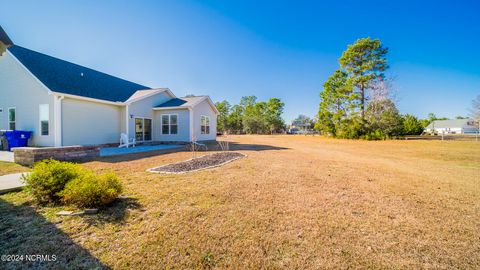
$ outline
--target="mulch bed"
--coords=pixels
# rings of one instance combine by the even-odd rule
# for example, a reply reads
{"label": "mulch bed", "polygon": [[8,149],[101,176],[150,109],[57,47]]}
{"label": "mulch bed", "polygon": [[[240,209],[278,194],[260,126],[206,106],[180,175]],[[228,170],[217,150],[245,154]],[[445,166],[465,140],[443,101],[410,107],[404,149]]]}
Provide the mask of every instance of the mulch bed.
{"label": "mulch bed", "polygon": [[177,163],[170,164],[147,170],[155,173],[184,173],[194,171],[221,166],[234,160],[244,157],[245,155],[240,153],[232,152],[223,152],[204,156],[189,160]]}

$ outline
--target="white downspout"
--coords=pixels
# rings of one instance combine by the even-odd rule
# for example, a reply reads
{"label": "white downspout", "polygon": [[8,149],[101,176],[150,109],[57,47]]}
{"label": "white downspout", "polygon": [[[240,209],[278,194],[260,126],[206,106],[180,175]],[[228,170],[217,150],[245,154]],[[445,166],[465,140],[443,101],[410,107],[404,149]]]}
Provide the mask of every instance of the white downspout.
{"label": "white downspout", "polygon": [[130,139],[129,134],[129,105],[127,102],[125,109],[126,107],[126,117],[125,122],[126,120],[125,125],[126,123],[125,130],[126,128],[125,133],[126,134],[128,139]]}
{"label": "white downspout", "polygon": [[54,98],[54,125],[55,129],[54,136],[54,146],[59,147],[63,145],[62,140],[62,101],[64,98],[64,96],[59,96],[55,95]]}
{"label": "white downspout", "polygon": [[189,108],[190,128],[190,142],[193,142],[194,134],[194,119],[193,108]]}

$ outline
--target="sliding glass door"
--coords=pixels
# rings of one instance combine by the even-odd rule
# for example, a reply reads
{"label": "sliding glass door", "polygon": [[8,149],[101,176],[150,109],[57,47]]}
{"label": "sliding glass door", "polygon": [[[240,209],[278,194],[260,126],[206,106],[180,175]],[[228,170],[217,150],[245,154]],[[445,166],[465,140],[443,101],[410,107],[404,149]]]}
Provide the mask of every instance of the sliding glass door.
{"label": "sliding glass door", "polygon": [[135,135],[136,141],[140,142],[145,141],[151,141],[152,139],[152,120],[147,118],[135,118]]}
{"label": "sliding glass door", "polygon": [[144,141],[151,141],[152,139],[152,120],[150,119],[145,118],[144,121]]}

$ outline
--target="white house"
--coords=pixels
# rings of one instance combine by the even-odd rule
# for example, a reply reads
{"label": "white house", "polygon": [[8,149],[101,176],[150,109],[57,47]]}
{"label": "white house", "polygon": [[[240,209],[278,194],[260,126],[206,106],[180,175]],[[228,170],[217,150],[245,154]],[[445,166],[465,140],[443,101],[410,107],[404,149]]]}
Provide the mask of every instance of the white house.
{"label": "white house", "polygon": [[477,125],[476,125],[474,120],[470,119],[455,119],[453,120],[436,120],[431,123],[425,128],[425,132],[429,133],[448,134],[477,134],[479,130]]}
{"label": "white house", "polygon": [[118,143],[121,132],[126,134],[131,138],[135,137],[138,142],[182,142],[216,140],[217,109],[209,96],[184,97],[178,98],[167,88],[151,88],[128,81],[15,45],[14,45],[0,26],[0,130],[18,130],[33,131],[31,145],[42,146],[96,145]]}

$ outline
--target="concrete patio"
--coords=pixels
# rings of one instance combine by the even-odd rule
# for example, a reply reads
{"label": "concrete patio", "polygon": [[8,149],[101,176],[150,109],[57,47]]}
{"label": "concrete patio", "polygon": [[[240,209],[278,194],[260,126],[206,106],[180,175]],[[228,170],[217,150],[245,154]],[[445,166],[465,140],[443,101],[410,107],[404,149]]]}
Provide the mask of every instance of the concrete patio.
{"label": "concrete patio", "polygon": [[161,144],[159,145],[142,145],[134,147],[124,148],[113,147],[107,148],[100,148],[100,155],[101,157],[112,156],[129,154],[136,153],[153,151],[162,150],[173,149],[177,148],[180,149],[186,146],[178,144]]}

